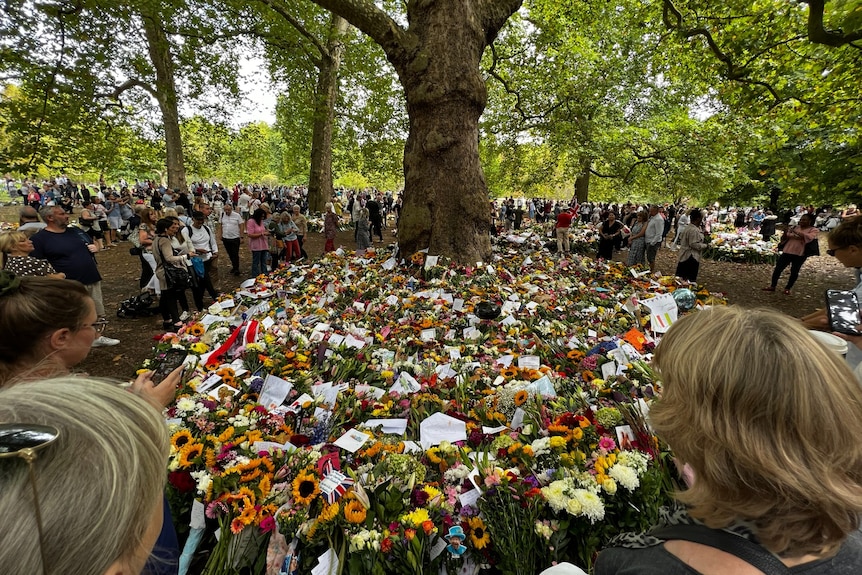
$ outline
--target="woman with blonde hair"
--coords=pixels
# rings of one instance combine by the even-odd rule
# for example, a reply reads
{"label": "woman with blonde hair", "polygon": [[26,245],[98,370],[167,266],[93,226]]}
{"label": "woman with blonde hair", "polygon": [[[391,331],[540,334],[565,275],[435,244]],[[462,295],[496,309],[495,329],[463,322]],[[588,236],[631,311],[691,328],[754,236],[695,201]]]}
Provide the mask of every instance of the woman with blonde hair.
{"label": "woman with blonde hair", "polygon": [[773,311],[720,307],[688,315],[673,325],[656,350],[653,361],[663,385],[662,397],[651,406],[650,421],[657,435],[664,440],[689,471],[690,485],[675,496],[685,506],[662,527],[636,537],[622,536],[598,557],[595,574],[660,574],[789,573],[793,567],[809,575],[822,575],[858,572],[862,563],[862,534],[859,530],[862,507],[862,447],[854,440],[862,434],[862,389],[842,359],[813,338],[800,323]]}
{"label": "woman with blonde hair", "polygon": [[[163,526],[163,500],[169,444],[166,426],[159,412],[146,401],[108,382],[68,376],[56,379],[47,379],[0,390],[0,516],[0,563],[5,574],[45,574],[110,575],[141,573]],[[18,451],[25,447],[32,448],[31,452]]]}
{"label": "woman with blonde hair", "polygon": [[66,274],[57,272],[47,260],[35,258],[29,255],[34,249],[33,243],[25,233],[16,231],[11,231],[0,234],[0,254],[2,254],[2,264],[0,268],[20,276],[42,276],[57,279],[64,279]]}

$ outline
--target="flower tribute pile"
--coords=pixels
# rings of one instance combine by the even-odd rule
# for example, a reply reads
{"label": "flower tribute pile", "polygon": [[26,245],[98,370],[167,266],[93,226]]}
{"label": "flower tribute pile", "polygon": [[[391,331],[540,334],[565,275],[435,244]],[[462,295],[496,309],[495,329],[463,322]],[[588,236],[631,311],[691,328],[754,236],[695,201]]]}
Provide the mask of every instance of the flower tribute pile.
{"label": "flower tribute pile", "polygon": [[726,226],[721,230],[713,233],[702,255],[710,260],[774,265],[778,255],[777,247],[778,243],[777,236],[774,240],[764,241],[760,233],[756,231],[744,229],[737,229],[731,226]]}
{"label": "flower tribute pile", "polygon": [[[400,266],[385,254],[366,254],[365,259],[331,253],[312,265],[288,267],[237,292],[176,333],[163,335],[156,348],[181,347],[189,352],[187,382],[168,413],[173,436],[169,471],[170,497],[178,528],[188,532],[187,552],[201,541],[210,550],[206,573],[323,572],[360,574],[464,572],[483,566],[499,573],[537,573],[557,561],[571,561],[588,570],[598,550],[617,532],[647,528],[668,496],[670,476],[665,454],[644,423],[644,413],[659,387],[648,366],[656,319],[641,301],[677,289],[671,277],[656,281],[617,263],[574,258],[555,262],[523,244],[500,248],[493,264],[457,267],[419,253]],[[701,290],[696,293],[701,304],[722,304],[722,298]]]}

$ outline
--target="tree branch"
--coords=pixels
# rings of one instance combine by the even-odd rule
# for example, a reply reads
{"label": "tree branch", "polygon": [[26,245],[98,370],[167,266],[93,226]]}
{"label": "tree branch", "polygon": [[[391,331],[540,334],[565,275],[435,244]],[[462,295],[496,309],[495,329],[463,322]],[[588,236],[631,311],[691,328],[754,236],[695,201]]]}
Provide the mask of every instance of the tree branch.
{"label": "tree branch", "polygon": [[126,91],[135,87],[143,89],[155,98],[158,98],[156,89],[149,84],[139,79],[131,78],[114,88],[111,92],[100,93],[94,94],[98,98],[109,98],[115,100],[119,100],[120,96]]}
{"label": "tree branch", "polygon": [[862,30],[857,30],[852,32],[846,33],[839,31],[831,31],[825,29],[823,19],[825,7],[825,0],[804,0],[809,6],[809,11],[807,25],[809,40],[814,43],[821,44],[833,47],[839,47],[856,41],[862,39]]}
{"label": "tree branch", "polygon": [[406,41],[408,33],[383,11],[373,4],[371,0],[310,0],[315,4],[340,16],[364,33],[381,46],[391,61],[403,54],[407,50]]}
{"label": "tree branch", "polygon": [[479,0],[476,12],[479,18],[485,33],[485,37],[486,45],[492,45],[500,30],[509,18],[521,7],[523,0]]}
{"label": "tree branch", "polygon": [[315,36],[304,27],[293,15],[289,13],[285,6],[278,0],[258,0],[271,8],[276,13],[286,20],[300,35],[306,38],[309,42],[313,44],[323,58],[330,57],[329,52],[324,44]]}

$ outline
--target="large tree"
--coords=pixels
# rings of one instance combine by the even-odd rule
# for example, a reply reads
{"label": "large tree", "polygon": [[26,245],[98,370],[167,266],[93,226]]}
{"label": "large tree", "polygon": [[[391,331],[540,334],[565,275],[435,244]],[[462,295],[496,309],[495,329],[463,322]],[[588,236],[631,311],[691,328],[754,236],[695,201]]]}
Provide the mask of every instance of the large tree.
{"label": "large tree", "polygon": [[404,13],[389,13],[369,0],[311,0],[344,18],[379,44],[394,67],[405,92],[409,122],[409,130],[404,157],[405,190],[403,211],[399,229],[399,246],[404,256],[427,247],[430,253],[449,256],[465,263],[487,260],[490,255],[488,192],[479,159],[478,142],[478,122],[486,104],[486,89],[479,65],[483,54],[512,14],[521,6],[522,0],[407,0]]}

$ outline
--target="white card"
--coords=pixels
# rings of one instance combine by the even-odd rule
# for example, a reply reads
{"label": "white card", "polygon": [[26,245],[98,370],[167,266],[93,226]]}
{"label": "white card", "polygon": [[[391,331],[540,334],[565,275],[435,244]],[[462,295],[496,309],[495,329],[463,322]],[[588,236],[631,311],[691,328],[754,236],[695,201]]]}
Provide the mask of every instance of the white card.
{"label": "white card", "polygon": [[335,445],[352,453],[356,452],[365,443],[370,439],[369,435],[356,429],[351,429],[346,432],[334,442]]}
{"label": "white card", "polygon": [[282,404],[289,394],[292,389],[293,385],[281,378],[269,373],[265,379],[262,386],[258,402],[268,410],[271,411]]}
{"label": "white card", "polygon": [[459,298],[455,298],[452,302],[452,307],[453,311],[460,311],[463,309],[464,301],[463,299]]}
{"label": "white card", "polygon": [[408,419],[370,419],[359,425],[362,427],[371,429],[380,426],[382,433],[390,434],[403,435],[406,431],[408,423]]}
{"label": "white card", "polygon": [[541,366],[541,361],[538,356],[530,355],[523,355],[518,357],[518,367],[524,369],[539,369]]}
{"label": "white card", "polygon": [[423,329],[420,335],[420,339],[423,341],[432,341],[436,340],[436,329],[432,328],[427,329]]}

